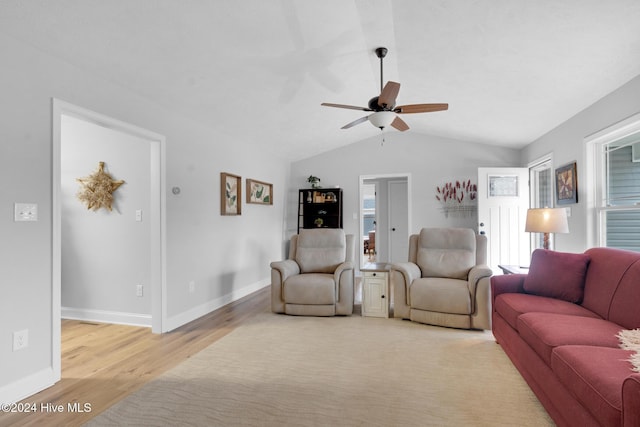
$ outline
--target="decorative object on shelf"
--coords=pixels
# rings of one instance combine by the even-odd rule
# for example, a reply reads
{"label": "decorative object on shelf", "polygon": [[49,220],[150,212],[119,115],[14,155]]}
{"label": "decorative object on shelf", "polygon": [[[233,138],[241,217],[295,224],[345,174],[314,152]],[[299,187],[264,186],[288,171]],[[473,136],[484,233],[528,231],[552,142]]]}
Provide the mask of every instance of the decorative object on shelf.
{"label": "decorative object on shelf", "polygon": [[325,192],[325,202],[332,203],[337,201],[335,193],[331,192],[327,192],[326,194]]}
{"label": "decorative object on shelf", "polygon": [[314,220],[314,224],[318,227],[322,227],[322,226],[324,222],[325,221],[321,218],[317,218]]}
{"label": "decorative object on shelf", "polygon": [[123,180],[113,180],[110,174],[104,171],[105,162],[100,161],[97,170],[92,174],[83,178],[77,178],[76,181],[80,183],[81,187],[77,194],[77,198],[87,206],[87,208],[96,211],[101,208],[105,208],[112,212],[113,196],[113,192],[126,182]]}
{"label": "decorative object on shelf", "polygon": [[577,166],[576,162],[574,162],[555,169],[556,183],[556,203],[561,205],[564,204],[569,204],[578,203],[578,193],[577,170]]}
{"label": "decorative object on shelf", "polygon": [[527,232],[535,232],[544,233],[543,242],[543,249],[549,249],[549,233],[569,233],[568,223],[566,209],[564,208],[532,208],[527,211],[525,230]]}
{"label": "decorative object on shelf", "polygon": [[226,215],[230,216],[237,215],[241,215],[241,177],[233,174],[223,172],[220,174],[221,180],[221,215]]}
{"label": "decorative object on shelf", "polygon": [[464,179],[460,180],[452,180],[440,186],[436,186],[436,199],[442,204],[441,208],[447,218],[452,213],[469,216],[476,212],[477,198],[477,184],[471,182],[471,179]]}
{"label": "decorative object on shelf", "polygon": [[307,182],[309,182],[312,188],[317,189],[315,188],[320,188],[320,184],[321,178],[311,175],[307,178]]}
{"label": "decorative object on shelf", "polygon": [[273,185],[269,183],[259,181],[251,179],[246,180],[247,203],[257,204],[272,205],[273,203]]}

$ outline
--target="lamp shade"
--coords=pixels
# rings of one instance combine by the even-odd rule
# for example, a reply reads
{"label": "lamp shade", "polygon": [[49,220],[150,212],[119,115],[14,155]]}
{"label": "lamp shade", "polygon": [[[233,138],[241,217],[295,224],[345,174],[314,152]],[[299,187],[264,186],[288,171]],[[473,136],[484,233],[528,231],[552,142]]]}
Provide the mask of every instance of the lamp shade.
{"label": "lamp shade", "polygon": [[534,208],[527,211],[525,230],[527,232],[552,233],[569,233],[566,211],[564,208]]}
{"label": "lamp shade", "polygon": [[392,123],[396,116],[395,112],[387,111],[378,111],[380,112],[375,112],[368,116],[369,121],[376,127],[380,128],[384,128],[388,126]]}

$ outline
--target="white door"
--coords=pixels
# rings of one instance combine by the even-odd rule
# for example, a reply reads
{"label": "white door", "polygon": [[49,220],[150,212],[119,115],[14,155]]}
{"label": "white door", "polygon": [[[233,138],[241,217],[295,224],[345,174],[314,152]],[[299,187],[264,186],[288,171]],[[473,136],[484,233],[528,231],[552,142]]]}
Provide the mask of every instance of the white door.
{"label": "white door", "polygon": [[528,265],[530,253],[529,247],[530,243],[529,235],[524,231],[527,211],[529,204],[528,168],[478,168],[478,222],[480,234],[485,234],[488,239],[487,253],[488,257],[488,264],[496,275],[502,273],[497,265],[511,265],[524,266]]}
{"label": "white door", "polygon": [[409,232],[408,227],[408,185],[406,179],[401,181],[389,181],[388,185],[389,191],[389,262],[393,263],[398,262],[407,261]]}

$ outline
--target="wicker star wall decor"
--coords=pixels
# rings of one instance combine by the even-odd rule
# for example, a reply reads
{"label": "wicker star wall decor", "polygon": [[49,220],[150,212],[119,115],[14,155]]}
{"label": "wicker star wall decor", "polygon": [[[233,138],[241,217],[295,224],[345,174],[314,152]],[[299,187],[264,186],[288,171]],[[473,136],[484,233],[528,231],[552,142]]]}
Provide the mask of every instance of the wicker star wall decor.
{"label": "wicker star wall decor", "polygon": [[87,208],[96,211],[101,208],[105,208],[112,212],[113,192],[126,182],[123,180],[113,180],[110,174],[104,171],[105,162],[99,162],[97,170],[92,174],[86,177],[75,179],[82,185],[77,194],[77,198],[87,206]]}

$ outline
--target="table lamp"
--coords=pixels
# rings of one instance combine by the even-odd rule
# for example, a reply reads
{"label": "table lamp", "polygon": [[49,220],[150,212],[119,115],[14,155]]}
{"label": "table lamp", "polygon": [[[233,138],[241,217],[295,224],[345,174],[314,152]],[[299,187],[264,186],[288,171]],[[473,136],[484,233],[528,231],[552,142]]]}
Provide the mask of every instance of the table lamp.
{"label": "table lamp", "polygon": [[531,208],[527,212],[525,231],[528,232],[535,232],[544,233],[543,242],[544,249],[549,249],[549,233],[567,233],[569,232],[566,209],[562,208]]}

